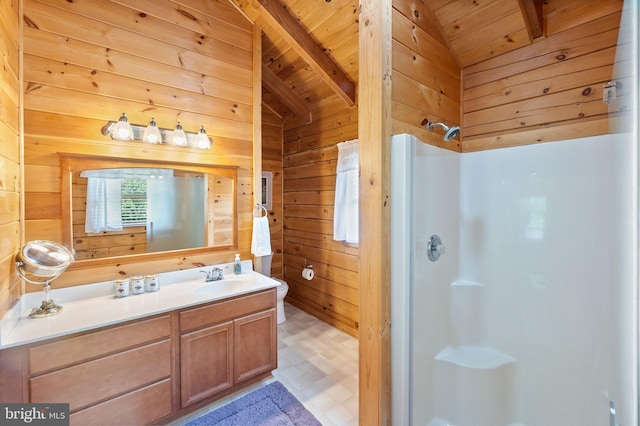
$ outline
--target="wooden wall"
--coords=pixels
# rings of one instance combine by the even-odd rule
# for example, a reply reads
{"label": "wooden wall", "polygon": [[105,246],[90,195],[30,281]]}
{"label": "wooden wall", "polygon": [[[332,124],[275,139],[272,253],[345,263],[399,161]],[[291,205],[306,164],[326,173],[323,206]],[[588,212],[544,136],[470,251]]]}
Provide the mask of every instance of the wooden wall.
{"label": "wooden wall", "polygon": [[536,40],[533,44],[465,68],[463,80],[463,151],[473,151],[599,135],[609,133],[609,107],[603,102],[603,85],[611,80],[623,0],[596,1],[585,3],[580,0],[548,0],[545,4],[546,36]]}
{"label": "wooden wall", "polygon": [[[273,72],[298,96],[307,102],[312,114],[312,122],[307,125],[301,119],[282,109],[269,93],[265,93],[264,100],[282,118],[284,146],[274,147],[265,134],[262,143],[268,145],[262,158],[271,158],[272,150],[280,150],[280,165],[277,160],[273,165],[282,168],[282,275],[290,287],[286,301],[354,336],[358,335],[359,248],[333,241],[333,211],[337,153],[337,143],[358,138],[357,107],[351,107],[324,82],[312,67],[308,66],[277,32],[264,28],[262,62]],[[285,1],[288,10],[354,83],[358,81],[358,1],[341,0],[331,2],[315,1],[311,2]],[[301,273],[306,263],[314,266],[315,278],[311,281],[302,280]],[[269,170],[269,165],[263,163],[263,170]],[[280,219],[274,210],[276,223]]]}
{"label": "wooden wall", "polygon": [[449,142],[444,142],[441,129],[430,133],[421,123],[425,119],[435,122],[443,122],[447,125],[457,125],[461,124],[460,107],[461,92],[460,67],[450,52],[432,13],[423,2],[404,0],[392,0],[392,92],[391,96],[392,134],[411,133],[426,143],[456,151],[461,151],[460,137]]}
{"label": "wooden wall", "polygon": [[[236,251],[245,259],[250,257],[251,215],[253,199],[253,26],[234,7],[223,1],[191,0],[84,1],[72,2],[61,0],[25,0],[24,13],[25,113],[25,168],[26,240],[41,238],[61,241],[61,189],[59,153],[116,157],[199,164],[239,166],[237,192],[238,200],[239,246],[237,250],[186,256],[175,255],[170,258],[92,265],[87,269],[79,262],[57,280],[53,287],[110,279],[116,276],[172,270],[203,264],[231,261]],[[186,130],[196,132],[203,124],[213,141],[213,148],[208,151],[166,146],[153,146],[136,142],[117,142],[101,134],[100,129],[107,121],[116,119],[125,111],[131,123],[146,125],[153,116],[161,128],[173,128],[178,120]]]}
{"label": "wooden wall", "polygon": [[[358,334],[359,247],[333,241],[333,213],[335,189],[337,154],[337,143],[358,138],[357,107],[347,107],[340,99],[331,108],[318,108],[313,110],[313,122],[307,125],[285,127],[284,138],[284,192],[283,196],[284,214],[284,278],[289,286],[288,301],[334,326],[354,336]],[[315,278],[309,282],[300,277],[305,263],[313,265]]]}
{"label": "wooden wall", "polygon": [[281,117],[269,109],[267,106],[263,105],[262,112],[262,171],[272,173],[272,207],[268,214],[270,225],[271,247],[274,254],[272,259],[271,272],[271,276],[282,279],[284,278],[283,269],[283,158],[282,154],[283,148],[283,121]]}
{"label": "wooden wall", "polygon": [[0,74],[0,317],[2,317],[21,295],[21,286],[16,274],[15,257],[20,248],[22,240],[21,188],[20,171],[22,161],[21,157],[20,78],[20,6],[18,1],[1,1],[0,6]]}
{"label": "wooden wall", "polygon": [[[474,151],[606,134],[609,130],[608,107],[602,101],[602,86],[611,80],[622,0],[601,0],[586,4],[579,0],[549,0],[544,3],[545,34],[528,45],[463,68],[448,49],[449,41],[445,40],[431,11],[421,2],[394,0],[392,16],[393,43],[392,48],[393,74],[392,100],[393,134],[410,133],[427,143],[458,151]],[[461,134],[457,141],[443,142],[441,130],[430,134],[420,123],[424,118],[449,124],[461,124]]]}

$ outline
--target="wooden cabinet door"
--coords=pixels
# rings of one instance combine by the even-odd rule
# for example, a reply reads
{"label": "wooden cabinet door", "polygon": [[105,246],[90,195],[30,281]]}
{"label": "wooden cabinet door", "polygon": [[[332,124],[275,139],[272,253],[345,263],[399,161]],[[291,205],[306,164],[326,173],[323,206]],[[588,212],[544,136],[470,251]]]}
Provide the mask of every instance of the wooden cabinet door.
{"label": "wooden cabinet door", "polygon": [[26,391],[28,388],[25,381],[24,372],[26,364],[25,355],[25,350],[21,347],[17,347],[0,350],[0,400],[4,403],[21,403],[26,402],[28,397]]}
{"label": "wooden cabinet door", "polygon": [[234,383],[239,383],[250,378],[277,368],[276,309],[265,311],[234,320]]}
{"label": "wooden cabinet door", "polygon": [[181,335],[180,340],[181,392],[181,404],[183,408],[187,406],[233,386],[233,322],[228,322]]}

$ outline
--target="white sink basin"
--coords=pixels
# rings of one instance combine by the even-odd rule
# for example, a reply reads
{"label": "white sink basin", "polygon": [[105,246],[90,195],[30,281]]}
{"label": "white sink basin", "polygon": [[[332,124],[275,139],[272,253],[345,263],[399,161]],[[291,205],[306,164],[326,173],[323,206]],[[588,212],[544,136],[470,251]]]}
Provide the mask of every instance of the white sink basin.
{"label": "white sink basin", "polygon": [[193,290],[193,294],[205,296],[223,295],[229,293],[241,292],[244,290],[250,289],[253,285],[253,281],[250,275],[245,276],[247,277],[239,276],[232,276],[223,278],[222,280],[209,282]]}

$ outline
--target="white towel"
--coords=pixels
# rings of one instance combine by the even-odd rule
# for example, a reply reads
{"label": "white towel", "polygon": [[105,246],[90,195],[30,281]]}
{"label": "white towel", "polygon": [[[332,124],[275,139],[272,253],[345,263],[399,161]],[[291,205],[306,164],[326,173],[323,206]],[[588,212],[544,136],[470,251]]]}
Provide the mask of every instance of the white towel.
{"label": "white towel", "polygon": [[252,254],[257,257],[269,255],[271,254],[270,234],[269,227],[269,221],[267,215],[259,218],[254,217],[253,222],[253,227],[251,249]]}

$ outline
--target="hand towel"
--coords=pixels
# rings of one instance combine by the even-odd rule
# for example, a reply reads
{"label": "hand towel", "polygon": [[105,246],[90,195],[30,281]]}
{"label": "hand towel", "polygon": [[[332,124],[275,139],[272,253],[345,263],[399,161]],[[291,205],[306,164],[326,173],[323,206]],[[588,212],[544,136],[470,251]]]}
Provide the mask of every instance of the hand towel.
{"label": "hand towel", "polygon": [[253,227],[251,249],[252,254],[257,257],[269,255],[271,254],[270,234],[269,227],[269,221],[267,215],[259,218],[254,217],[253,222]]}

